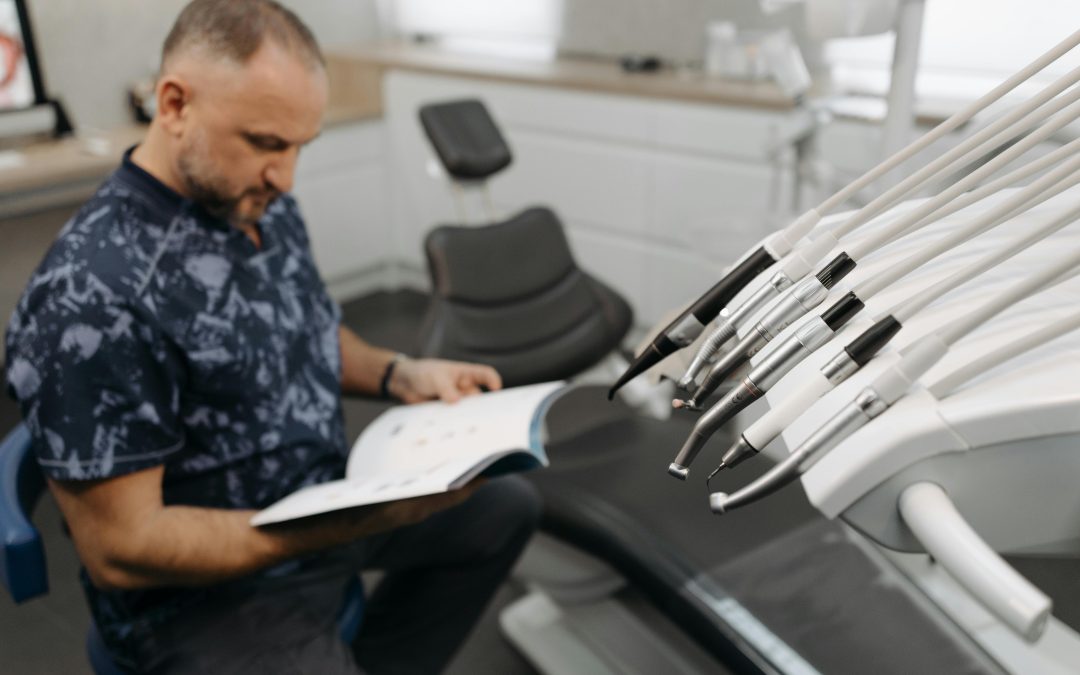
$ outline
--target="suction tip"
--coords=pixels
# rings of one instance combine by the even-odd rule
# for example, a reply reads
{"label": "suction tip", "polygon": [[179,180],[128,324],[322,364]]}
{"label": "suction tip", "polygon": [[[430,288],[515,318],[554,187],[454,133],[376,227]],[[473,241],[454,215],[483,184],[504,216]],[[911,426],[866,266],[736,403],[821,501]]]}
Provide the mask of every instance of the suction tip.
{"label": "suction tip", "polygon": [[619,378],[611,388],[608,395],[609,400],[612,400],[617,391],[628,382],[651,367],[661,359],[651,348],[636,359]]}
{"label": "suction tip", "polygon": [[634,360],[611,388],[609,392],[609,400],[611,400],[616,392],[628,382],[646,371],[672,353],[679,349],[678,345],[661,335],[640,354]]}

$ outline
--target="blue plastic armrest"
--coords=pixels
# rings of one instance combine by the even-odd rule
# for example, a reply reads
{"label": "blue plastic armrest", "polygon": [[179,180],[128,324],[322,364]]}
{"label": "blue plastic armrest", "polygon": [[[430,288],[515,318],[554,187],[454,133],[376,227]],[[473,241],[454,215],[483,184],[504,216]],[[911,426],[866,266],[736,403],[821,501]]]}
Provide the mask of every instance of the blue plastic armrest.
{"label": "blue plastic armrest", "polygon": [[0,580],[15,602],[19,603],[48,592],[47,572],[43,545],[40,534],[30,521],[29,513],[45,488],[44,478],[31,451],[30,433],[21,423],[0,444]]}

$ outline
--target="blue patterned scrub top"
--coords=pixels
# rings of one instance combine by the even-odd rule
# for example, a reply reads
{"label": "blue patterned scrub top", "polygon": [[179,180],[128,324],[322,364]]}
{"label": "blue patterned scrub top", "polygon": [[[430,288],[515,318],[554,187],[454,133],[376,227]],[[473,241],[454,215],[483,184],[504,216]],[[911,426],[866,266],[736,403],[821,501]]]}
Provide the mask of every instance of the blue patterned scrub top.
{"label": "blue patterned scrub top", "polygon": [[[121,166],[64,228],[33,276],[14,313],[6,335],[7,390],[19,401],[40,465],[51,479],[74,481],[99,479],[164,465],[164,503],[235,509],[262,508],[303,486],[342,477],[347,450],[340,399],[339,309],[328,295],[314,265],[304,224],[292,197],[277,198],[260,221],[262,249],[240,231],[212,217],[132,163],[128,152]],[[90,585],[84,571],[82,577],[92,611],[106,641],[123,661],[140,658],[129,651],[151,639],[155,626],[208,591],[172,589],[106,593]]]}

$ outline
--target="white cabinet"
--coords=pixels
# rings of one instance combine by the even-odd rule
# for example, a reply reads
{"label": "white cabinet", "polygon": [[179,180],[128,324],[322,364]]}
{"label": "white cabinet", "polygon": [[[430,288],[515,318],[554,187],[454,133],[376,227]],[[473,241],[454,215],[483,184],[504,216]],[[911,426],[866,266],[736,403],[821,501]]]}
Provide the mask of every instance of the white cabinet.
{"label": "white cabinet", "polygon": [[377,277],[393,253],[389,240],[391,229],[389,219],[388,179],[386,161],[384,123],[380,120],[345,124],[326,129],[321,136],[301,152],[294,192],[306,221],[317,265],[332,294],[340,300],[381,286],[384,280]]}

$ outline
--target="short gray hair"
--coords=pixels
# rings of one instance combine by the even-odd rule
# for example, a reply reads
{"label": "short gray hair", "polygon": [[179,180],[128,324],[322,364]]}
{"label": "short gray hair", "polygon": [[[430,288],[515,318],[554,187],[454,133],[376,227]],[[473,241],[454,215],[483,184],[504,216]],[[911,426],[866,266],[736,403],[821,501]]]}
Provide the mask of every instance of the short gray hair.
{"label": "short gray hair", "polygon": [[213,56],[223,57],[244,65],[268,38],[302,57],[312,68],[325,67],[325,60],[316,39],[311,31],[297,15],[274,0],[193,0],[181,12],[165,41],[162,54],[163,70],[171,57],[190,48],[202,49]]}

